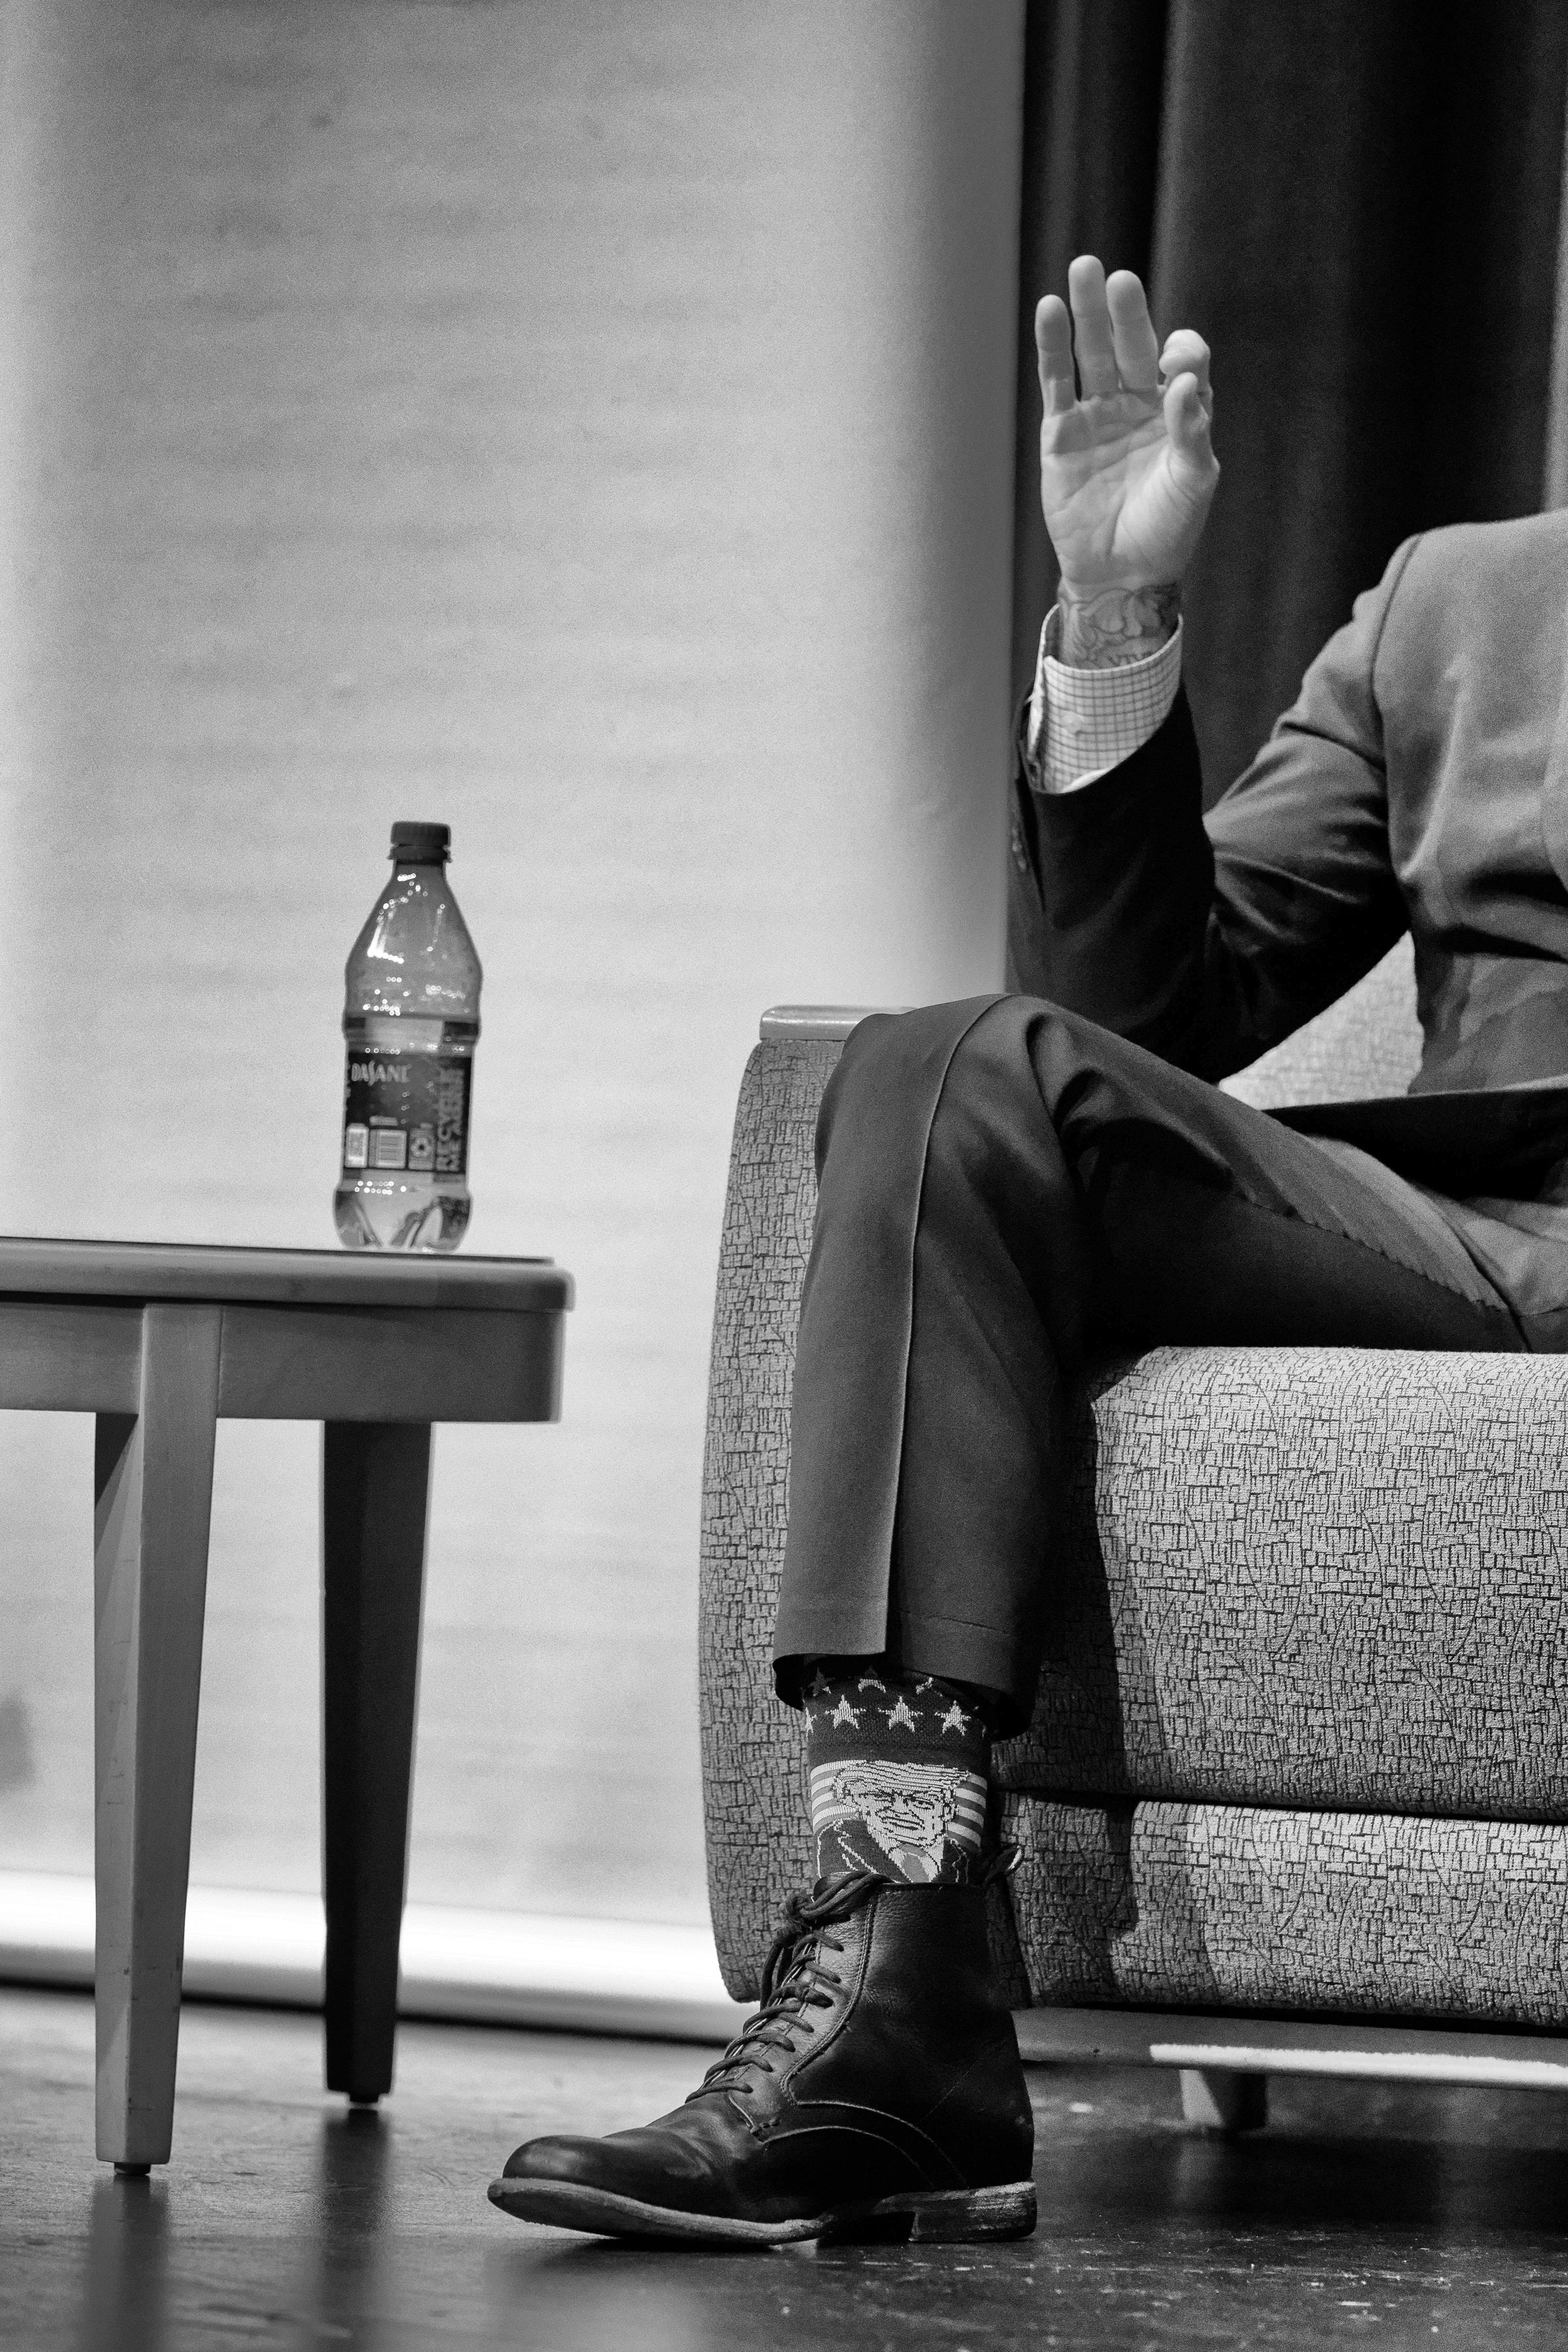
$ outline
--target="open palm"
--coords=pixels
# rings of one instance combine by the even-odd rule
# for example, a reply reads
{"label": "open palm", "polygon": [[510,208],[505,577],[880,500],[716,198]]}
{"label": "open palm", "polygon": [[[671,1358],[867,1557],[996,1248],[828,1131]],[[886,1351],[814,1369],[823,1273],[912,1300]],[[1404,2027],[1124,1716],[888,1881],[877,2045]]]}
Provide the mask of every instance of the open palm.
{"label": "open palm", "polygon": [[1037,312],[1037,340],[1044,409],[1041,432],[1041,506],[1066,585],[1079,594],[1163,585],[1179,579],[1196,545],[1219,475],[1210,439],[1212,411],[1208,350],[1200,336],[1183,329],[1159,350],[1141,283],[1131,272],[1117,272],[1108,283],[1098,260],[1082,256],[1068,271],[1072,317],[1058,296],[1046,297]]}

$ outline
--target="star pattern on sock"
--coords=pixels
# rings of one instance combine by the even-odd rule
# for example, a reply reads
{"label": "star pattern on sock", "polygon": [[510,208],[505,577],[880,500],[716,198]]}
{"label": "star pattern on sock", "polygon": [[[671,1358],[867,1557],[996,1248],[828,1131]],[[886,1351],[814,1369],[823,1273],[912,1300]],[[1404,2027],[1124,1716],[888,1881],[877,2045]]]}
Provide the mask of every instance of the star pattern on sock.
{"label": "star pattern on sock", "polygon": [[986,1834],[988,1755],[984,1703],[944,1677],[881,1671],[879,1660],[838,1660],[824,1666],[814,1661],[806,1675],[805,1776],[819,1878],[847,1870],[869,1870],[908,1884],[965,1883]]}

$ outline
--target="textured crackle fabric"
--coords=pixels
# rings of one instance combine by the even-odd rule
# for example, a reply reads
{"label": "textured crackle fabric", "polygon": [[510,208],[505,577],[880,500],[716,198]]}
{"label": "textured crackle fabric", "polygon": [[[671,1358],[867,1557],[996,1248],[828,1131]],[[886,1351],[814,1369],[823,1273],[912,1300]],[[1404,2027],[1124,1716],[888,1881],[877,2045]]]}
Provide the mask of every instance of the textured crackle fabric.
{"label": "textured crackle fabric", "polygon": [[1404,1094],[1421,1066],[1422,1034],[1416,1013],[1413,942],[1407,932],[1367,975],[1324,1012],[1242,1071],[1221,1082],[1221,1090],[1260,1109]]}
{"label": "textured crackle fabric", "polygon": [[1009,1802],[1005,1826],[1023,1855],[1013,1883],[1016,1913],[1034,2000],[1050,2004],[1082,2001],[1393,2014],[1555,2030],[1568,2024],[1568,1828],[1381,1814],[1155,1803],[1104,1808],[1017,1797]]}
{"label": "textured crackle fabric", "polygon": [[711,1911],[725,1982],[735,1998],[754,1998],[772,1928],[788,1894],[813,1877],[814,1853],[801,1752],[801,1718],[774,1695],[770,1656],[787,1514],[790,1393],[799,1301],[815,1213],[814,1135],[820,1096],[841,1049],[826,1041],[789,1040],[757,1047],[747,1065],[738,1103],[720,1260],[708,1401],[700,1582],[700,1699],[707,1853]]}
{"label": "textured crackle fabric", "polygon": [[[1216,1349],[1163,1351],[1104,1370],[1082,1400],[1066,1603],[1033,1732],[998,1750],[999,1769],[1016,1792],[1103,1799],[1122,1792],[1276,1806],[1522,1815],[1568,1811],[1568,1362],[1554,1359]],[[733,1994],[752,1997],[773,1918],[813,1864],[797,1717],[774,1696],[768,1661],[784,1535],[795,1325],[814,1217],[813,1141],[818,1101],[840,1049],[827,1041],[785,1040],[754,1052],[741,1091],[718,1283],[704,1487],[700,1622],[702,1741],[710,1896],[721,1965]],[[1256,1066],[1264,1103],[1398,1089],[1410,1024],[1408,959],[1394,954],[1352,994]],[[1037,1857],[1012,1882],[1025,1958],[997,1893],[993,1941],[1016,2000],[1024,2000],[1040,1864]],[[1339,1084],[1322,1084],[1323,1029],[1330,1026]]]}
{"label": "textured crackle fabric", "polygon": [[1568,1360],[1368,1350],[1157,1349],[1110,1373],[1084,1402],[1060,1581],[1062,1602],[1029,1735],[998,1747],[994,1769],[1005,1784],[1033,1790],[1549,1819],[1568,1817]]}

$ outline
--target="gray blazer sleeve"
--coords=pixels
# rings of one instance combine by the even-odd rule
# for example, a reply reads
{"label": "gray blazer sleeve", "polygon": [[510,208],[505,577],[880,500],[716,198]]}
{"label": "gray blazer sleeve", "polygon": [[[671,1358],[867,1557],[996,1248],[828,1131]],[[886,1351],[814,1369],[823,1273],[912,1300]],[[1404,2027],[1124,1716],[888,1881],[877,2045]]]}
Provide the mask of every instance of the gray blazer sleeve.
{"label": "gray blazer sleeve", "polygon": [[1016,758],[1009,939],[1011,984],[1079,1012],[1199,1076],[1214,1080],[1243,1066],[1333,1001],[1376,962],[1406,928],[1405,910],[1390,858],[1383,730],[1377,694],[1377,658],[1387,615],[1415,540],[1397,550],[1378,586],[1357,598],[1352,620],[1329,641],[1257,757],[1204,819],[1198,751],[1184,693],[1154,738],[1101,779],[1068,795],[1033,793]]}

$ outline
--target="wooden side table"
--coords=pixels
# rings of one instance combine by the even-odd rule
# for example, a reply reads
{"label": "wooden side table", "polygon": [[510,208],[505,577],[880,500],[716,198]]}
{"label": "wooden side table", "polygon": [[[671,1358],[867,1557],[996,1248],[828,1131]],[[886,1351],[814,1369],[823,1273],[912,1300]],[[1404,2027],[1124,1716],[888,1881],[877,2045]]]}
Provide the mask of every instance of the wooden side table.
{"label": "wooden side table", "polygon": [[404,1893],[432,1423],[551,1421],[559,1412],[564,1314],[574,1302],[572,1278],[549,1261],[0,1239],[0,1407],[95,1412],[97,2144],[99,2158],[132,2171],[167,2161],[171,2147],[215,1434],[219,1417],[321,1420],[323,1440],[324,1840],[326,2084],[357,2102],[373,2102],[392,2085],[399,1935]]}

